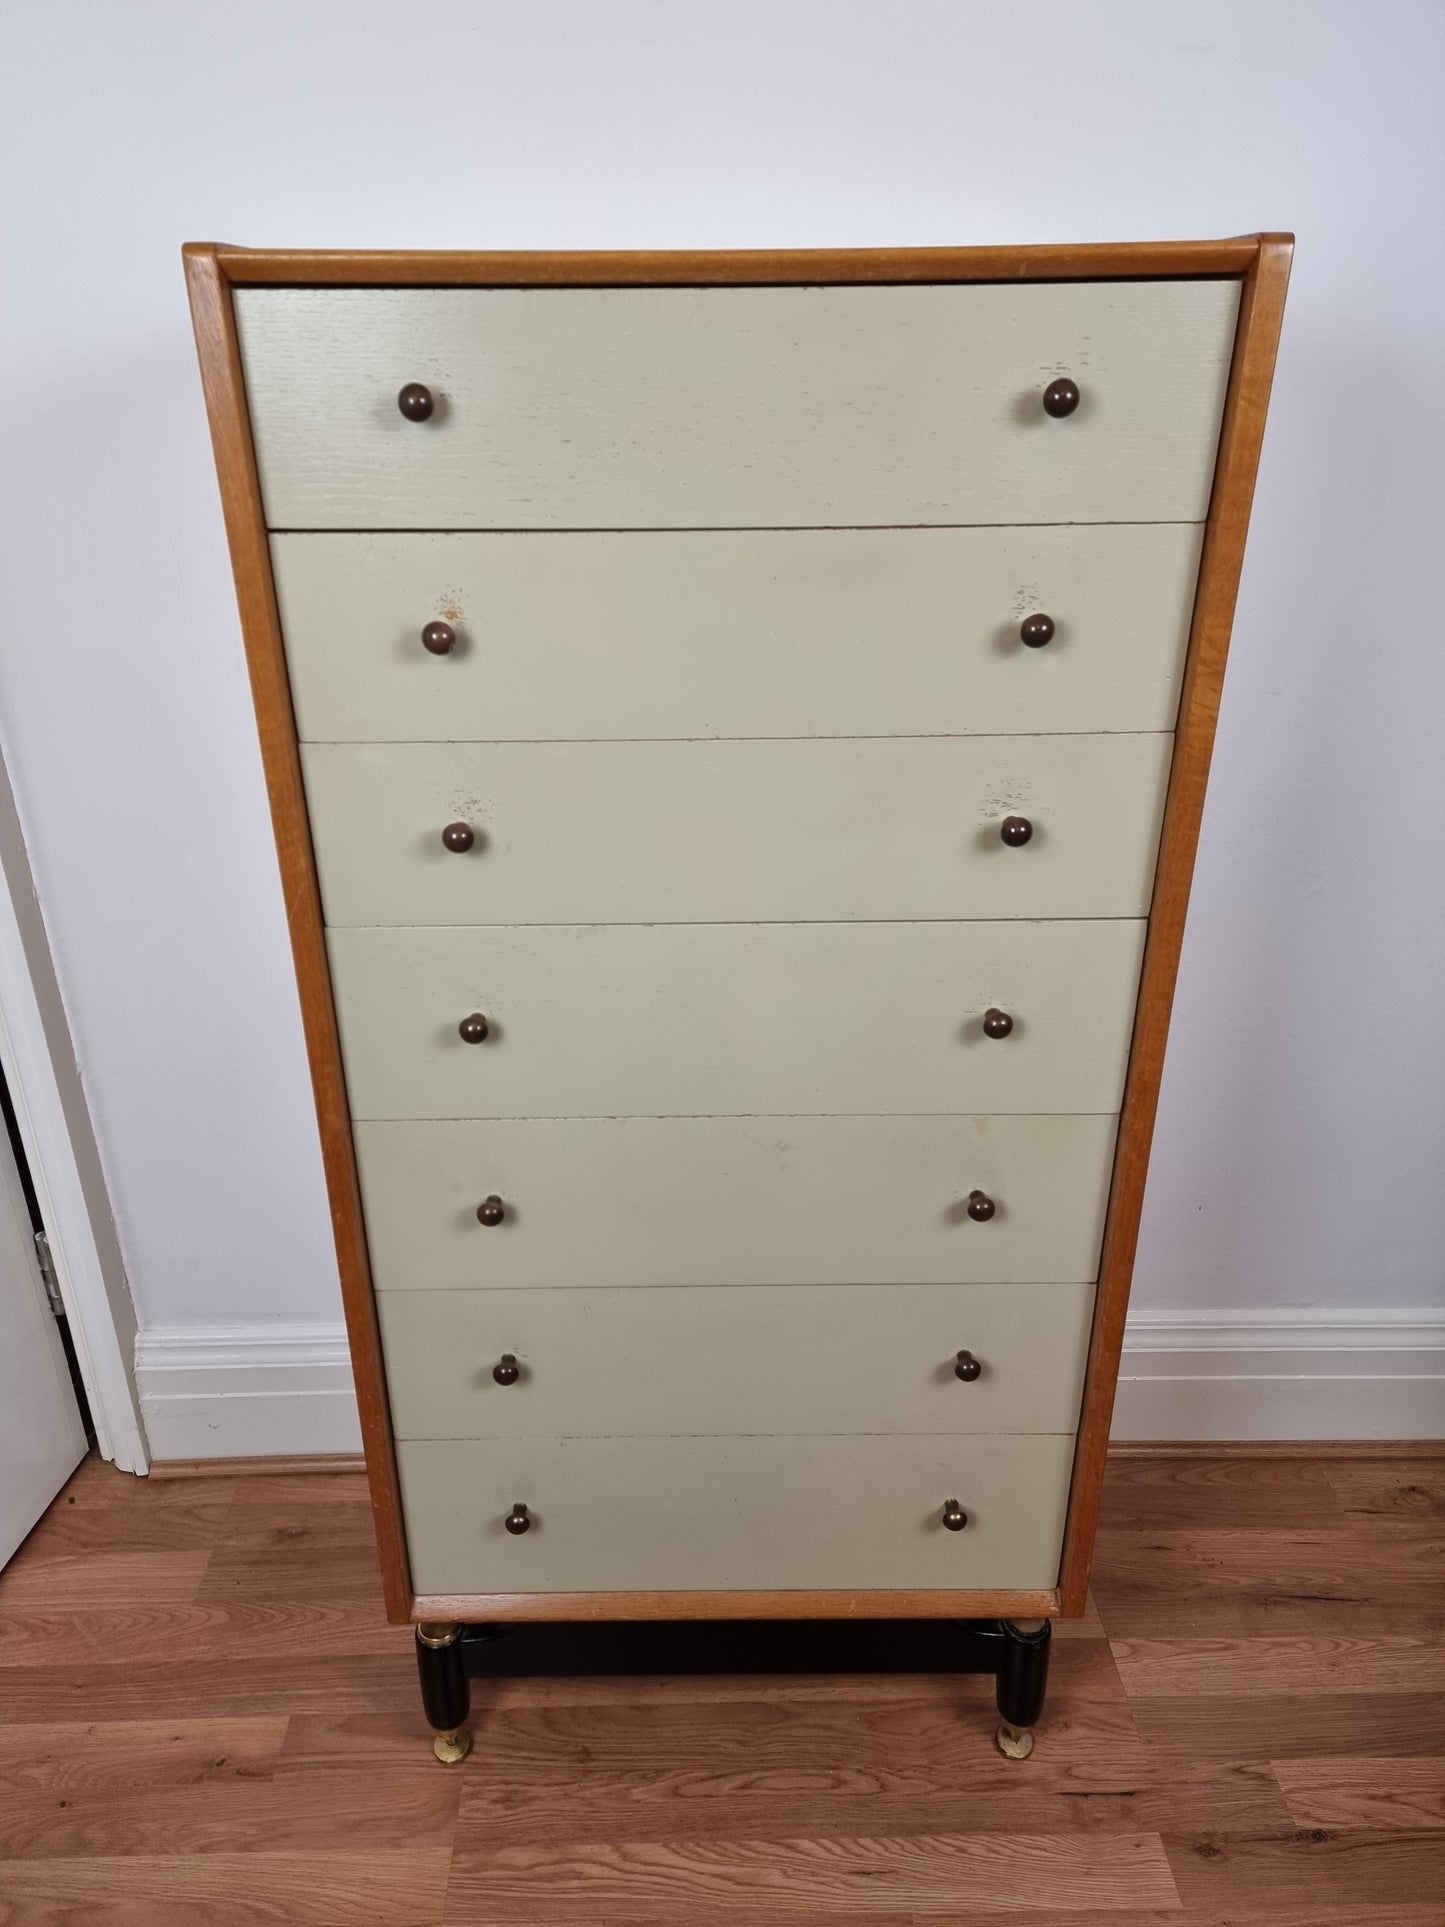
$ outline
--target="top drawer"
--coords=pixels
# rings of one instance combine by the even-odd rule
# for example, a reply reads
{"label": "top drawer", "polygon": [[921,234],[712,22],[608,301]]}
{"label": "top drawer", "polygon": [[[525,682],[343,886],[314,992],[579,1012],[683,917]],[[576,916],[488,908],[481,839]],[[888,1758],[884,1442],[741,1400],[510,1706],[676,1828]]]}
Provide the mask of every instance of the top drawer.
{"label": "top drawer", "polygon": [[[750,288],[482,289],[238,289],[235,302],[267,519],[272,528],[693,528],[1203,520],[1238,312],[1239,282],[1227,280]],[[1066,420],[1045,415],[1041,393],[1057,375],[1072,376],[1083,398]],[[436,397],[430,420],[404,420],[396,396],[407,383],[424,383]]]}

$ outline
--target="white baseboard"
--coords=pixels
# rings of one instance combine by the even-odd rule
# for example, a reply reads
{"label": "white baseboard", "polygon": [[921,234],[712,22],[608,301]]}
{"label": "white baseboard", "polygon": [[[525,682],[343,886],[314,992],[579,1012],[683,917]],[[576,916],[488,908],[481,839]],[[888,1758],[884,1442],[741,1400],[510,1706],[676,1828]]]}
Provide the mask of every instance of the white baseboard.
{"label": "white baseboard", "polygon": [[293,1324],[288,1325],[173,1327],[142,1330],[136,1340],[136,1373],[151,1458],[159,1460],[339,1454],[360,1451],[360,1431],[345,1329],[341,1324]]}
{"label": "white baseboard", "polygon": [[[1445,1438],[1445,1310],[1137,1313],[1129,1320],[1113,1428],[1114,1438],[1161,1440]],[[156,1328],[138,1334],[136,1369],[151,1456],[160,1460],[354,1453],[361,1443],[344,1327],[338,1324]]]}
{"label": "white baseboard", "polygon": [[1134,1312],[1127,1328],[1112,1434],[1119,1440],[1423,1439],[1445,1437],[1445,1309],[1269,1310],[1237,1312]]}

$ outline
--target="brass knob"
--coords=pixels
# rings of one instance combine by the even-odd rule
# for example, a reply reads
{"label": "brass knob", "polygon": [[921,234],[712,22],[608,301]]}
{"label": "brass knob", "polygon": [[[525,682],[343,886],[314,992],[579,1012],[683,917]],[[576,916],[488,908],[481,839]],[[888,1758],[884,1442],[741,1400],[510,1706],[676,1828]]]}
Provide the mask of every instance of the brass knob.
{"label": "brass knob", "polygon": [[456,633],[453,627],[444,621],[436,620],[426,624],[421,631],[422,644],[427,651],[435,655],[444,655],[450,652],[456,644]]}
{"label": "brass knob", "polygon": [[996,1209],[994,1201],[980,1190],[975,1189],[970,1192],[967,1202],[967,1214],[971,1220],[981,1223],[990,1221],[994,1216]]}
{"label": "brass knob", "polygon": [[1007,1012],[991,1006],[985,1013],[982,1022],[983,1033],[991,1039],[1002,1039],[1009,1036],[1013,1028],[1013,1019]]}
{"label": "brass knob", "polygon": [[1021,847],[1029,842],[1033,834],[1033,826],[1030,820],[1022,816],[1012,815],[1005,818],[1000,825],[1000,836],[1005,845],[1012,847]]}
{"label": "brass knob", "polygon": [[946,1529],[957,1532],[963,1530],[968,1522],[968,1515],[956,1499],[950,1498],[945,1502],[941,1516],[941,1522]]}
{"label": "brass knob", "polygon": [[464,853],[472,848],[475,840],[474,833],[470,825],[463,822],[454,822],[444,828],[441,839],[447,850],[456,853]]}
{"label": "brass knob", "polygon": [[476,1215],[481,1224],[488,1227],[495,1227],[503,1223],[506,1214],[503,1200],[496,1194],[489,1194],[478,1207]]}
{"label": "brass knob", "polygon": [[964,1349],[957,1352],[953,1375],[960,1380],[966,1382],[975,1382],[982,1374],[982,1365],[970,1351]]}
{"label": "brass knob", "polygon": [[1055,625],[1051,617],[1042,613],[1037,613],[1026,618],[1020,625],[1020,639],[1025,646],[1032,648],[1039,648],[1049,643],[1055,635]]}
{"label": "brass knob", "polygon": [[517,1502],[504,1521],[506,1532],[515,1535],[525,1534],[530,1528],[531,1522],[526,1504]]}
{"label": "brass knob", "polygon": [[492,1369],[492,1377],[499,1386],[509,1386],[515,1384],[520,1379],[520,1369],[514,1354],[504,1353]]}
{"label": "brass knob", "polygon": [[397,405],[402,415],[410,422],[424,422],[432,416],[435,404],[432,392],[425,385],[418,383],[408,383],[402,387],[397,396]]}
{"label": "brass knob", "polygon": [[458,1025],[458,1031],[462,1040],[469,1044],[476,1044],[486,1040],[489,1035],[489,1026],[486,1018],[481,1012],[474,1012],[465,1017]]}
{"label": "brass knob", "polygon": [[1078,408],[1081,393],[1074,381],[1067,377],[1059,377],[1049,383],[1043,393],[1042,402],[1045,413],[1054,419],[1061,419],[1071,415]]}

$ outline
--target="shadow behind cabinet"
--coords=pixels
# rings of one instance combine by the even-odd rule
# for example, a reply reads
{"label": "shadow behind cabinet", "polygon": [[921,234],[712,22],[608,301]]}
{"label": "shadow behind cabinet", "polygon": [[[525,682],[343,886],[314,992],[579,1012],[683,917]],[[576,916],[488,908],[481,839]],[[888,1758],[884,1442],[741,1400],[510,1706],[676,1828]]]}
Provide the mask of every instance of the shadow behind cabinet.
{"label": "shadow behind cabinet", "polygon": [[1287,235],[1139,246],[750,254],[336,254],[188,246],[186,264],[301,990],[390,1616],[418,1622],[424,1692],[443,1758],[465,1751],[461,1626],[510,1620],[933,1617],[986,1621],[1015,1748],[1038,1710],[1049,1620],[1082,1610],[1176,964],[1292,247]]}

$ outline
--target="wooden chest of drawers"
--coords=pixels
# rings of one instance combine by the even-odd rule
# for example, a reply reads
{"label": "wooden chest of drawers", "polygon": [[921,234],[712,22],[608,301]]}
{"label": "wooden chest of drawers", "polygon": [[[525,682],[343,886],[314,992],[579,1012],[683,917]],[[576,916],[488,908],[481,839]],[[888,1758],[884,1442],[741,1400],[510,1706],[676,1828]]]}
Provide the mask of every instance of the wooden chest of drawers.
{"label": "wooden chest of drawers", "polygon": [[1288,265],[1288,236],[1175,246],[774,255],[289,255],[195,246],[186,257],[311,1052],[389,1608],[443,1652],[459,1623],[548,1617],[995,1616],[1014,1624],[1081,1612],[1168,1013]]}

